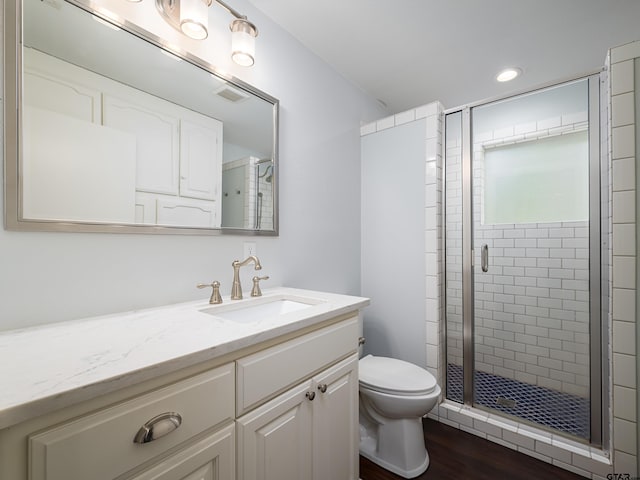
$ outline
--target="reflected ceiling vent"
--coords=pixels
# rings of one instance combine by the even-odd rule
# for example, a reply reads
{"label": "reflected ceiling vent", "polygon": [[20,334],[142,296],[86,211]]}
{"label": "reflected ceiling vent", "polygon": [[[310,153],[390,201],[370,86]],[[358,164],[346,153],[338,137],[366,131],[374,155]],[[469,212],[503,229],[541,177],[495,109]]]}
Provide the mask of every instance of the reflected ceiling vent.
{"label": "reflected ceiling vent", "polygon": [[236,103],[243,101],[249,98],[249,95],[245,92],[239,89],[237,89],[229,85],[224,85],[218,89],[214,91],[216,95],[220,96],[226,100],[231,102]]}

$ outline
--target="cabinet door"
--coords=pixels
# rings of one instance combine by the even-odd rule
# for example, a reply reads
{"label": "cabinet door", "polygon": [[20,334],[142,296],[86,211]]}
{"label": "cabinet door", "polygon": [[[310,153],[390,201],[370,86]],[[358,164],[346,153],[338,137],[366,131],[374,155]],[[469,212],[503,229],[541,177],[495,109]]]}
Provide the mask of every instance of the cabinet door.
{"label": "cabinet door", "polygon": [[84,70],[33,49],[24,47],[24,76],[23,95],[25,105],[41,108],[91,123],[99,124],[101,120],[101,95],[99,89],[87,87],[87,85],[94,85]]}
{"label": "cabinet door", "polygon": [[170,225],[188,227],[197,227],[214,228],[220,226],[218,219],[216,202],[201,200],[197,200],[180,197],[171,198],[159,196],[156,201],[157,205],[156,210],[156,221],[158,225]]}
{"label": "cabinet door", "polygon": [[220,200],[222,141],[222,123],[214,119],[202,116],[190,118],[188,120],[182,119],[180,123],[180,196],[208,200]]}
{"label": "cabinet door", "polygon": [[318,480],[355,480],[359,479],[358,396],[358,373],[357,369],[358,361],[357,355],[353,355],[313,378],[313,386],[317,395],[314,402],[313,425],[314,434],[313,439],[314,446],[313,453],[313,479]]}
{"label": "cabinet door", "polygon": [[305,395],[311,391],[311,380],[297,386],[237,420],[238,450],[238,480],[311,480],[312,444],[312,402]]}
{"label": "cabinet door", "polygon": [[235,479],[235,425],[231,424],[191,446],[167,458],[155,466],[143,472],[132,477],[128,480],[229,480]]}
{"label": "cabinet door", "polygon": [[107,126],[133,134],[136,138],[136,189],[142,191],[178,195],[179,159],[179,121],[177,117],[166,111],[167,103],[152,96],[132,90],[125,100],[104,94],[103,101],[103,124]]}

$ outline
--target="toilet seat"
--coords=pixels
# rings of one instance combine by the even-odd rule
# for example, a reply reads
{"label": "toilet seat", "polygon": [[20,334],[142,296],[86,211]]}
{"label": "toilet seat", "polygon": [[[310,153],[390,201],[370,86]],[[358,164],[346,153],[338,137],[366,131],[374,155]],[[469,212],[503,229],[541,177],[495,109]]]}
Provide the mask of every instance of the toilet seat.
{"label": "toilet seat", "polygon": [[424,369],[414,364],[397,359],[369,355],[359,360],[359,379],[360,385],[371,390],[383,393],[401,395],[416,396],[429,394],[437,388],[437,382],[433,375]]}

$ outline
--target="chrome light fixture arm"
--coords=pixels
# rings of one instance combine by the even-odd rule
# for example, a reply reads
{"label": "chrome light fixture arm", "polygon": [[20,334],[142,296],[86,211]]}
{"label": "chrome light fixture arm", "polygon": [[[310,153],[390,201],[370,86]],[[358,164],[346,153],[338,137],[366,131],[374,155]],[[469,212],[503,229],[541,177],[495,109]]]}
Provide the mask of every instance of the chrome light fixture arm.
{"label": "chrome light fixture arm", "polygon": [[[239,19],[247,20],[247,16],[241,14],[226,3],[221,0],[212,0],[208,0],[209,1],[209,7],[213,1],[217,3],[226,10],[233,16]],[[203,1],[207,1],[207,0],[203,0]]]}

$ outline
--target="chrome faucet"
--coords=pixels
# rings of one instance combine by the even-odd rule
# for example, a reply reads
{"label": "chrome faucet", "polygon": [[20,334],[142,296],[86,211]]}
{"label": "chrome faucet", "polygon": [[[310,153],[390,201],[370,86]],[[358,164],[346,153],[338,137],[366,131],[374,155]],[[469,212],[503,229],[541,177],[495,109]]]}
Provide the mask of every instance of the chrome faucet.
{"label": "chrome faucet", "polygon": [[244,266],[253,261],[255,270],[260,270],[262,267],[259,260],[256,256],[252,255],[243,261],[233,260],[232,265],[234,272],[231,294],[231,300],[239,300],[243,298],[242,293],[242,289],[239,277],[239,273],[240,267]]}

